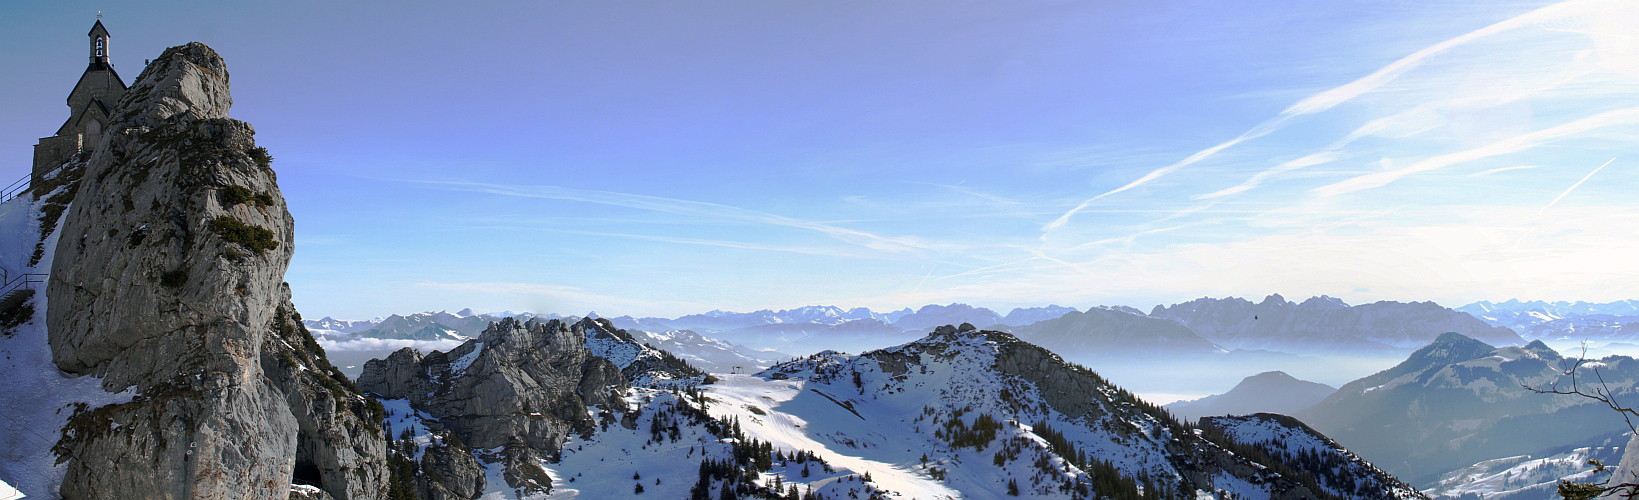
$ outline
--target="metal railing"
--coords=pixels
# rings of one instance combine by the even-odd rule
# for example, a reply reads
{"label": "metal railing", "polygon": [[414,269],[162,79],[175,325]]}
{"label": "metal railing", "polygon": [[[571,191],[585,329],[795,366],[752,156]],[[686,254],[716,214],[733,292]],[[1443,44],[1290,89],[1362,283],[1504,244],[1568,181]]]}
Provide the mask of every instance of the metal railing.
{"label": "metal railing", "polygon": [[4,270],[0,270],[0,280],[4,280],[4,284],[0,284],[0,297],[19,289],[34,289],[34,285],[44,283],[47,274],[43,273],[23,273],[16,276],[8,278]]}
{"label": "metal railing", "polygon": [[31,185],[32,174],[7,185],[5,188],[0,188],[0,203],[9,201],[29,192]]}
{"label": "metal railing", "polygon": [[33,296],[36,292],[36,285],[44,283],[46,275],[41,273],[25,273],[6,279],[3,272],[0,272],[0,280],[4,280],[4,284],[0,286],[0,310],[10,310]]}

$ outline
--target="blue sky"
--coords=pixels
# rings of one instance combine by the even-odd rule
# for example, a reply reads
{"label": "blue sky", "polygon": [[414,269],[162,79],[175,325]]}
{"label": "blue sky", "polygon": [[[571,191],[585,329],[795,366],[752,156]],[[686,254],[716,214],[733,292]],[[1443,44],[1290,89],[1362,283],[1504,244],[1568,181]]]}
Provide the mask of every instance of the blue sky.
{"label": "blue sky", "polygon": [[329,2],[63,2],[0,4],[0,65],[17,70],[0,73],[0,173],[8,180],[26,175],[33,143],[67,118],[63,99],[84,66],[85,33],[99,9],[113,37],[110,55],[128,83],[163,47],[203,41],[225,56],[232,74],[234,117],[251,123],[270,152],[297,225],[297,252],[287,275],[304,315],[350,317],[457,308],[672,316],[711,309],[744,310],[823,304],[887,309],[957,301],[990,307],[1173,303],[1201,296],[1334,295],[1351,302],[1430,299],[1452,307],[1480,299],[1612,300],[1639,297],[1639,135],[1639,10],[1619,2],[1137,2],[500,2],[339,5]]}

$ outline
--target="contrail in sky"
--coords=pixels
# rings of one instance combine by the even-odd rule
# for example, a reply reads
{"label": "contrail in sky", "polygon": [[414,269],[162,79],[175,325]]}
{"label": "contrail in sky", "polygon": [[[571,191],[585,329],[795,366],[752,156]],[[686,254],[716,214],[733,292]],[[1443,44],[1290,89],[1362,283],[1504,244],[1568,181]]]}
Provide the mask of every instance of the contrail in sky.
{"label": "contrail in sky", "polygon": [[1566,190],[1546,205],[1539,211],[1539,215],[1546,210],[1556,204],[1578,187],[1584,183],[1596,173],[1613,162],[1617,158],[1612,158],[1589,173],[1580,180],[1572,185]]}
{"label": "contrail in sky", "polygon": [[1203,160],[1223,150],[1245,141],[1261,137],[1277,130],[1292,118],[1323,112],[1392,81],[1435,55],[1463,44],[1499,33],[1574,14],[1578,8],[1597,2],[1573,0],[1548,6],[1448,39],[1415,52],[1391,63],[1368,75],[1303,99],[1237,137],[1197,152],[1173,164],[1158,168],[1127,184],[1088,199],[1042,227],[1044,233],[1053,231],[1065,224],[1073,216],[1099,199],[1132,189],[1166,175],[1180,168]]}

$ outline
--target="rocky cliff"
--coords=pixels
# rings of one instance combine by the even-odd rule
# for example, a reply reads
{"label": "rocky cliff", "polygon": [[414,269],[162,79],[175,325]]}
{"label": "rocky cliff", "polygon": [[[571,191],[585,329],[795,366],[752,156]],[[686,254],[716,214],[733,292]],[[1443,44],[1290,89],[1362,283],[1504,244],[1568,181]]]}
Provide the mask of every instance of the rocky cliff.
{"label": "rocky cliff", "polygon": [[410,407],[427,413],[471,448],[495,450],[480,457],[488,462],[504,464],[507,486],[526,493],[549,491],[550,479],[540,465],[542,459],[555,459],[569,434],[591,435],[597,423],[587,409],[593,405],[610,418],[628,408],[621,396],[628,386],[619,366],[588,349],[584,324],[569,325],[558,320],[522,322],[506,317],[475,338],[446,353],[437,350],[425,355],[409,347],[396,352],[384,360],[370,360],[359,379],[361,387],[384,398],[407,401]]}
{"label": "rocky cliff", "polygon": [[87,167],[58,239],[46,293],[50,304],[46,314],[53,362],[66,374],[101,376],[104,390],[135,392],[131,402],[79,410],[71,418],[56,449],[67,470],[60,493],[67,498],[287,498],[293,482],[312,485],[334,499],[380,498],[386,482],[385,443],[379,428],[380,406],[363,397],[330,365],[293,308],[283,276],[292,253],[295,226],[277,186],[268,152],[255,144],[252,126],[229,118],[229,75],[222,57],[201,43],[169,48],[144,70],[113,110],[115,120]]}

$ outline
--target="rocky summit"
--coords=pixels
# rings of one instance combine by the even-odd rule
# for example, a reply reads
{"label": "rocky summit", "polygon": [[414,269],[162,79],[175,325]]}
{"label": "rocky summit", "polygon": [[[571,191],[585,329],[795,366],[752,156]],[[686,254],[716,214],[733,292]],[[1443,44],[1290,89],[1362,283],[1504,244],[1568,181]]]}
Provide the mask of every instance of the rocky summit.
{"label": "rocky summit", "polygon": [[599,406],[606,412],[626,410],[621,395],[628,386],[618,365],[587,350],[585,334],[558,320],[521,322],[510,317],[493,324],[478,337],[446,353],[435,351],[425,356],[411,348],[401,349],[384,360],[370,360],[359,380],[363,389],[385,398],[408,401],[412,408],[428,413],[470,447],[500,450],[488,459],[506,465],[508,486],[532,492],[548,490],[551,481],[539,466],[540,460],[555,457],[569,433],[589,435],[596,424],[586,407]]}
{"label": "rocky summit", "polygon": [[64,498],[284,498],[294,480],[336,499],[375,498],[387,482],[379,404],[372,404],[332,367],[299,320],[283,277],[292,254],[294,222],[279,191],[268,151],[256,146],[251,125],[230,118],[229,74],[223,59],[206,45],[193,43],[168,49],[143,71],[113,109],[115,119],[87,166],[77,194],[64,219],[47,286],[49,342],[55,365],[67,374],[100,376],[105,391],[135,393],[129,402],[93,408],[83,405],[69,420],[56,449],[67,470],[60,492]]}

